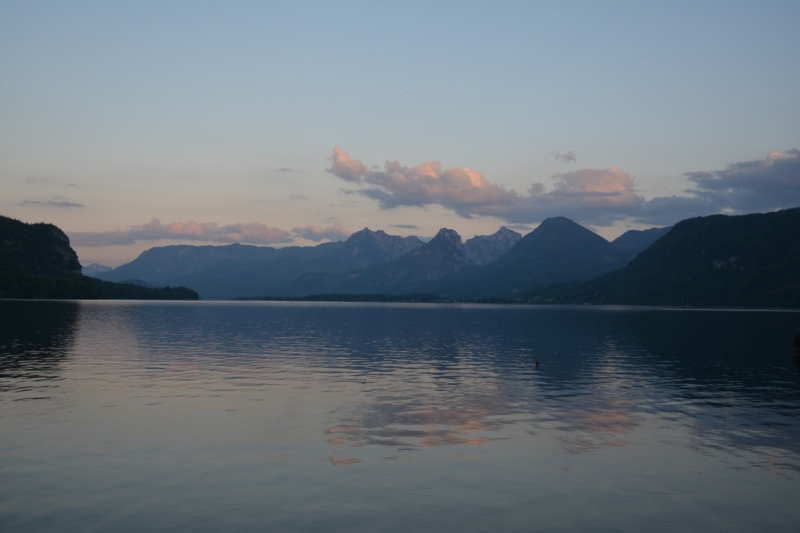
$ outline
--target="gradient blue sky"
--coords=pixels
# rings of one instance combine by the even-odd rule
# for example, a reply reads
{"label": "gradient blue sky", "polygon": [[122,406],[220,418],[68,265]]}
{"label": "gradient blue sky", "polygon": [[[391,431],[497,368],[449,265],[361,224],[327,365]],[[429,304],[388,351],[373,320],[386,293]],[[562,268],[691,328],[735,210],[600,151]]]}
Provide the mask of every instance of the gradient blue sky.
{"label": "gradient blue sky", "polygon": [[[94,261],[114,266],[128,261],[149,247],[180,242],[203,243],[309,244],[368,227],[396,234],[432,235],[441,227],[453,228],[466,238],[510,225],[525,232],[546,217],[564,214],[612,238],[628,228],[670,224],[693,214],[753,212],[800,205],[800,107],[800,2],[142,2],[2,2],[0,8],[0,213],[28,222],[54,222],[69,234],[84,265]],[[336,163],[363,162],[363,172],[344,171]],[[416,167],[440,160],[441,171]],[[336,146],[350,159],[331,160]]]}

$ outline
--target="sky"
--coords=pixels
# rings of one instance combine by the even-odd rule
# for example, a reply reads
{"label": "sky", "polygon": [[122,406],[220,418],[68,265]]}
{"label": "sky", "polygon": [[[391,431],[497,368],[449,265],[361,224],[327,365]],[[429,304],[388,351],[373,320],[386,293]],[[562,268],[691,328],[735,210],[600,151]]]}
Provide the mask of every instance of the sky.
{"label": "sky", "polygon": [[800,2],[412,2],[259,2],[251,1],[21,2],[0,0],[0,214],[28,222],[55,223],[67,233],[83,264],[123,265],[150,247],[177,244],[310,245],[343,238],[365,227],[393,234],[429,237],[445,226],[465,237],[493,233],[504,225],[526,234],[547,217],[566,216],[611,239],[628,229],[670,225],[691,216],[761,212],[800,205]]}

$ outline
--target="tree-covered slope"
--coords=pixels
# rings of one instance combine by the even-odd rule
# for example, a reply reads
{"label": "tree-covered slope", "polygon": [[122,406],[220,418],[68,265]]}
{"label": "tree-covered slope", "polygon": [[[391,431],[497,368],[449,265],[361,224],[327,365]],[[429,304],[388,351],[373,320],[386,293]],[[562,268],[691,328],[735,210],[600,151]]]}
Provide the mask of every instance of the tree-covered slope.
{"label": "tree-covered slope", "polygon": [[27,224],[11,218],[0,216],[0,272],[23,271],[31,275],[60,276],[81,273],[81,267],[77,255],[69,244],[69,239],[66,234],[54,225],[45,223]]}
{"label": "tree-covered slope", "polygon": [[533,290],[528,296],[534,302],[657,305],[800,307],[800,207],[771,213],[736,216],[717,215],[687,219],[677,224],[650,247],[641,253],[625,268],[584,283],[575,283]]}
{"label": "tree-covered slope", "polygon": [[183,287],[159,289],[150,289],[133,285],[113,283],[83,276],[77,255],[70,246],[68,237],[58,228],[50,223],[27,224],[17,220],[0,216],[0,298],[47,299],[198,299],[197,293]]}
{"label": "tree-covered slope", "polygon": [[629,262],[645,249],[649,248],[652,244],[669,231],[672,227],[662,227],[660,228],[653,228],[645,230],[630,230],[621,235],[611,242],[614,247],[625,256],[627,262]]}

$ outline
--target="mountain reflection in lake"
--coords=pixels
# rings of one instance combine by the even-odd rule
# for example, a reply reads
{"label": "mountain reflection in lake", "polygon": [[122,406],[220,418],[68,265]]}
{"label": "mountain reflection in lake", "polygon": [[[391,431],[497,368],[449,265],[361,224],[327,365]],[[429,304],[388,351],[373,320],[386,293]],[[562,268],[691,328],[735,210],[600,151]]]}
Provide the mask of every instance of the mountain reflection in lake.
{"label": "mountain reflection in lake", "polygon": [[42,383],[59,379],[60,364],[71,350],[81,306],[73,302],[54,302],[47,305],[45,313],[40,302],[16,302],[12,305],[0,305],[0,391],[8,390],[17,392],[35,390],[42,392],[50,386]]}
{"label": "mountain reflection in lake", "polygon": [[800,329],[800,313],[567,307],[277,303],[0,302],[0,527],[4,531],[215,531],[219,530],[466,531],[675,531],[794,531],[800,517],[800,373],[793,356],[793,342]]}

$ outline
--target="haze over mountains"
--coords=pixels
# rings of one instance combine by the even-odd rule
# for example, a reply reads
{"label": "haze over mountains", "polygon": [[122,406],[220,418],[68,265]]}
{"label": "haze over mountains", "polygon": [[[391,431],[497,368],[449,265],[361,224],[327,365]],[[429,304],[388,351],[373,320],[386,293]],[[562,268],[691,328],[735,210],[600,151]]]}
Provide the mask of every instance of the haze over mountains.
{"label": "haze over mountains", "polygon": [[134,261],[110,271],[97,274],[100,279],[124,281],[138,280],[153,285],[179,285],[193,288],[205,299],[271,296],[299,297],[314,294],[399,294],[411,292],[433,292],[462,298],[518,296],[538,284],[588,279],[623,266],[637,253],[648,246],[668,229],[628,232],[612,243],[568,219],[556,218],[547,220],[526,237],[505,227],[492,235],[474,237],[464,243],[455,231],[443,228],[428,244],[415,237],[399,237],[366,228],[352,235],[345,241],[310,247],[273,248],[237,245],[219,246],[171,246],[154,248],[143,253]]}

